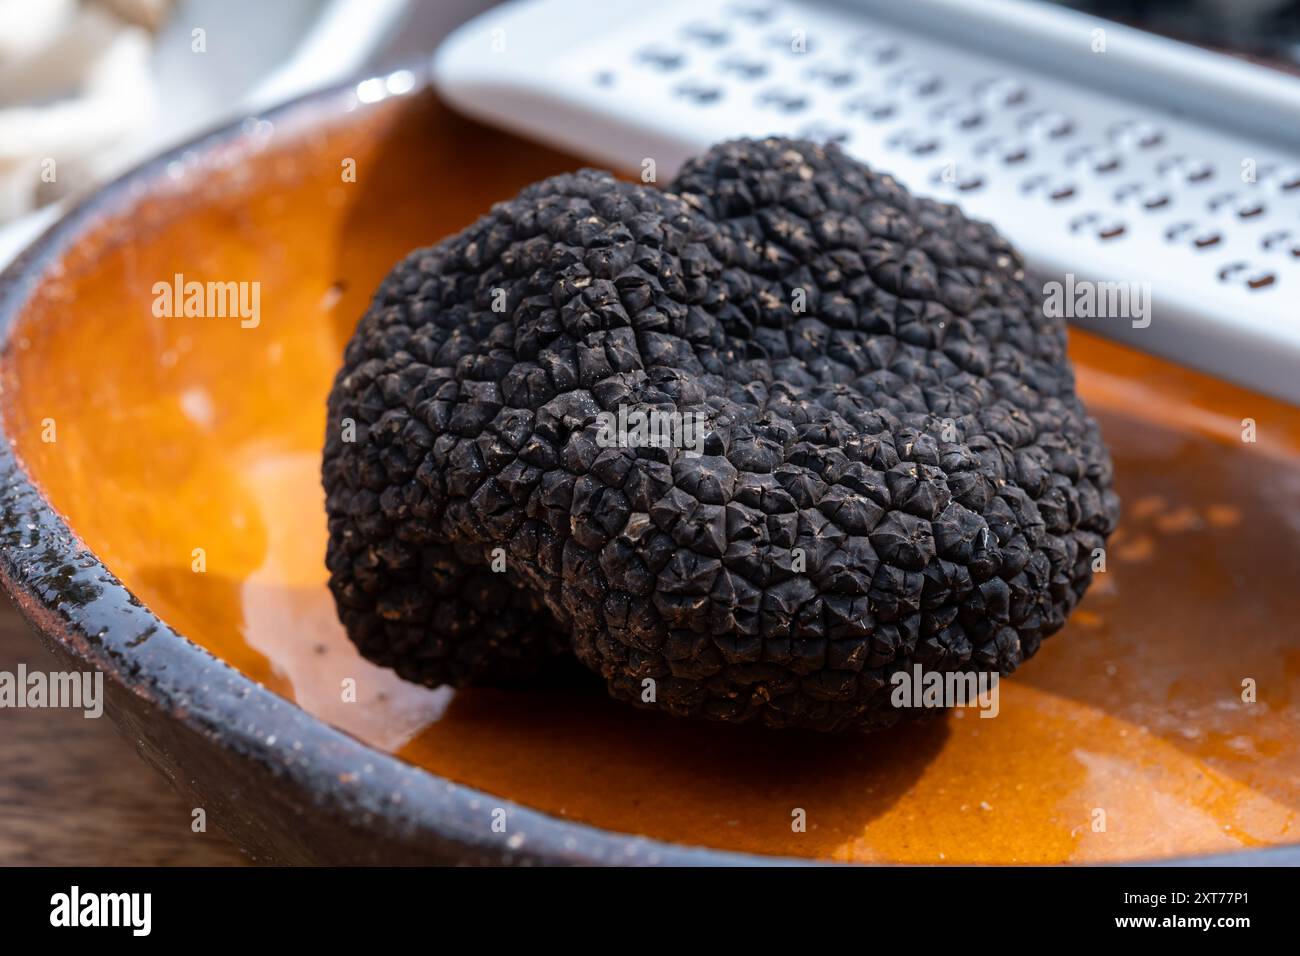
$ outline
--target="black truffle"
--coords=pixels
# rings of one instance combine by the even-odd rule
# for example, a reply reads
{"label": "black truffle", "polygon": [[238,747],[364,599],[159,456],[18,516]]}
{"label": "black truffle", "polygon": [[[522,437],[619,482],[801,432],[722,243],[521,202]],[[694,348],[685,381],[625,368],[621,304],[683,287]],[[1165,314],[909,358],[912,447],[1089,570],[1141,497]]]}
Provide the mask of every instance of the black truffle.
{"label": "black truffle", "polygon": [[[890,675],[901,670],[1010,672],[1062,625],[1090,582],[1092,559],[1119,516],[1108,453],[1075,392],[1062,321],[1045,316],[1016,252],[989,225],[967,219],[956,207],[920,198],[830,146],[772,138],[726,142],[688,164],[666,192],[587,169],[534,184],[457,235],[407,256],[385,279],[351,340],[330,397],[323,477],[328,499],[330,585],[347,632],[365,656],[427,686],[514,680],[567,652],[604,678],[612,696],[682,715],[829,730],[882,727],[918,712],[890,706]],[[679,426],[676,446],[609,431],[621,409],[625,422],[654,410]]]}

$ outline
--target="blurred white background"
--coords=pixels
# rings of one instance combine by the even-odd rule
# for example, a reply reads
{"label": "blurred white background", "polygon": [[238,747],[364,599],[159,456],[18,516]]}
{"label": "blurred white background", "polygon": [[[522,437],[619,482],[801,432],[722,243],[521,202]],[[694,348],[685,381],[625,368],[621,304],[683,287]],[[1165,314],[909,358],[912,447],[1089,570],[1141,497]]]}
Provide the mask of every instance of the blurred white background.
{"label": "blurred white background", "polygon": [[0,268],[79,196],[149,156],[222,123],[259,112],[301,93],[428,54],[446,33],[491,4],[493,0],[0,0]]}

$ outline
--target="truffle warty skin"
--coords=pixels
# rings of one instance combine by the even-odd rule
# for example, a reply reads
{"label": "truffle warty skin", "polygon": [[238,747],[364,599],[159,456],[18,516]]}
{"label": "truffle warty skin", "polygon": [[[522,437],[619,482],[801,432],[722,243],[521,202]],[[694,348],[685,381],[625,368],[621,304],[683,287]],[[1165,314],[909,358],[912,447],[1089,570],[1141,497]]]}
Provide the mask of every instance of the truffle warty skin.
{"label": "truffle warty skin", "polygon": [[[687,164],[666,192],[587,169],[531,185],[457,235],[407,256],[383,282],[350,342],[330,397],[323,475],[327,496],[330,586],[347,633],[366,657],[426,686],[526,679],[554,656],[571,654],[604,679],[612,697],[678,715],[831,731],[881,728],[924,711],[890,706],[890,675],[920,664],[925,670],[1011,672],[1063,623],[1088,586],[1095,557],[1119,518],[1109,454],[1075,392],[1062,320],[1045,317],[1017,253],[989,225],[969,220],[955,207],[920,198],[829,145],[772,138],[726,142]],[[701,423],[700,446],[612,440],[602,425],[623,408],[666,412]]]}

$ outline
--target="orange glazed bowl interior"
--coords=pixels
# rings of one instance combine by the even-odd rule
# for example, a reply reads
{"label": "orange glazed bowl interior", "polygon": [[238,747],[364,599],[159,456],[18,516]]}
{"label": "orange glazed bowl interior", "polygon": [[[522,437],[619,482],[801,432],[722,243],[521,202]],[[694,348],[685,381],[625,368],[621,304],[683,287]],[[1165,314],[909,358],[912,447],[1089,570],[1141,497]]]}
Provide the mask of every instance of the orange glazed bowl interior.
{"label": "orange glazed bowl interior", "polygon": [[[345,637],[326,586],[324,501],[318,474],[328,391],[347,339],[381,278],[409,249],[439,241],[527,183],[582,163],[453,116],[420,84],[413,92],[365,103],[351,90],[329,92],[192,145],[111,186],[11,270],[2,294],[6,329],[0,413],[15,464],[11,477],[40,491],[5,511],[5,583],[48,642],[79,662],[111,671],[117,720],[177,785],[215,800],[217,821],[260,858],[296,860],[737,860],[674,846],[820,860],[892,863],[1054,863],[1162,859],[1231,853],[1279,863],[1300,839],[1300,410],[1075,330],[1070,344],[1082,395],[1112,450],[1125,513],[1101,572],[1065,628],[1001,687],[996,718],[966,710],[878,735],[822,736],[673,721],[574,687],[520,691],[423,689],[361,660]],[[156,286],[183,280],[259,283],[259,320],[155,315]],[[119,583],[142,604],[105,605]],[[1243,419],[1254,421],[1257,441],[1243,441]],[[89,580],[90,593],[53,583]],[[515,823],[493,829],[498,807]],[[293,827],[319,828],[310,842]]]}

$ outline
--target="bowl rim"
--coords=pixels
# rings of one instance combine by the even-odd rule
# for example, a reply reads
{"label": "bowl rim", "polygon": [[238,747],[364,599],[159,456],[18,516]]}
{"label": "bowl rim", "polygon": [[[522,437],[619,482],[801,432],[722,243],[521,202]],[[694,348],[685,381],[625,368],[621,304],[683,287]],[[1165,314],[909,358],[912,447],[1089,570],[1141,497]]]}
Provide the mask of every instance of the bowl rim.
{"label": "bowl rim", "polygon": [[[106,681],[238,757],[272,769],[310,799],[311,807],[367,831],[377,831],[409,847],[423,837],[477,853],[483,862],[526,863],[709,865],[825,865],[832,861],[758,854],[679,844],[567,820],[443,777],[360,741],[275,693],[175,630],[137,598],[73,532],[24,468],[11,440],[0,440],[0,478],[4,510],[0,522],[0,585],[40,636],[73,658],[79,666],[104,671]],[[338,122],[338,108],[354,105],[358,110],[396,96],[428,95],[433,91],[426,64],[416,64],[330,86],[295,98],[262,113],[234,119],[148,159],[82,198],[0,271],[0,363],[9,355],[16,320],[49,271],[98,220],[127,214],[167,172],[170,164],[242,144],[257,121],[271,121],[276,128],[318,117]],[[1142,865],[1300,865],[1300,843],[1207,855],[1113,862]],[[401,72],[415,76],[415,85],[400,94],[370,95],[381,83],[370,83],[365,103],[354,95],[360,84]],[[484,822],[485,807],[506,809],[511,834],[492,834]],[[340,779],[360,769],[366,780],[362,786],[339,786]],[[9,439],[8,424],[0,413],[0,439]]]}

